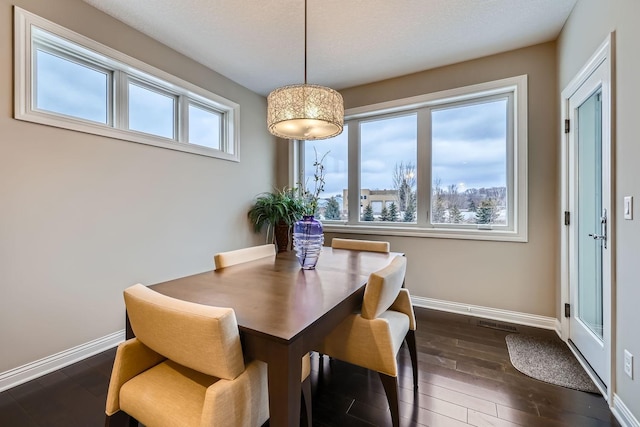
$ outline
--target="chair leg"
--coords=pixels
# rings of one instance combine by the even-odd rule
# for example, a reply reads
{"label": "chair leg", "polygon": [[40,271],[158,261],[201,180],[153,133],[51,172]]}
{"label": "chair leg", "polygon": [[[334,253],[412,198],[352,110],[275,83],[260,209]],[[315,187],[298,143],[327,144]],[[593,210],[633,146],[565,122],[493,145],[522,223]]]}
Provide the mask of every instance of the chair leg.
{"label": "chair leg", "polygon": [[302,396],[304,404],[304,408],[303,426],[305,423],[307,427],[312,427],[312,406],[311,379],[310,375],[301,383],[302,392]]}
{"label": "chair leg", "polygon": [[409,330],[405,338],[410,354],[412,365],[413,375],[414,389],[418,389],[418,373],[417,352],[415,334],[415,330]]}
{"label": "chair leg", "polygon": [[379,376],[382,382],[390,409],[392,419],[392,423],[393,427],[399,427],[399,411],[398,388],[398,381],[397,377],[393,377],[379,372]]}

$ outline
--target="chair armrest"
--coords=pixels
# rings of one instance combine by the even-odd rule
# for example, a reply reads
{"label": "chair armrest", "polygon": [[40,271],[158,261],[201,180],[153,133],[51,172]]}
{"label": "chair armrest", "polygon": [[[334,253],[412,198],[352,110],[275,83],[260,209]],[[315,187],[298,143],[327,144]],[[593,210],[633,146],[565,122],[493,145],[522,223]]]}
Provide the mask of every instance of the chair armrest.
{"label": "chair armrest", "polygon": [[224,425],[243,426],[258,426],[264,424],[269,417],[268,403],[269,399],[267,373],[267,365],[260,361],[253,361],[246,365],[246,369],[237,377],[232,380],[221,379],[209,386],[206,392],[202,413],[201,426]]}
{"label": "chair armrest", "polygon": [[413,308],[411,301],[410,294],[408,290],[403,288],[399,292],[397,297],[393,304],[389,307],[389,311],[390,310],[401,312],[405,314],[409,317],[410,321],[410,330],[416,330],[416,323],[415,316]]}
{"label": "chair armrest", "polygon": [[120,344],[117,349],[107,395],[105,411],[107,415],[112,415],[120,410],[119,401],[120,388],[128,381],[139,374],[165,360],[165,357],[157,353],[144,345],[136,338],[132,338]]}
{"label": "chair armrest", "polygon": [[[359,314],[350,315],[326,337],[318,351],[331,357],[392,376],[397,376],[397,368],[396,355],[408,328],[406,316],[395,313],[395,319],[405,323],[405,330],[400,337],[394,337],[393,331],[397,329],[391,326],[389,320],[385,318],[365,319]],[[388,311],[384,313],[394,313]]]}

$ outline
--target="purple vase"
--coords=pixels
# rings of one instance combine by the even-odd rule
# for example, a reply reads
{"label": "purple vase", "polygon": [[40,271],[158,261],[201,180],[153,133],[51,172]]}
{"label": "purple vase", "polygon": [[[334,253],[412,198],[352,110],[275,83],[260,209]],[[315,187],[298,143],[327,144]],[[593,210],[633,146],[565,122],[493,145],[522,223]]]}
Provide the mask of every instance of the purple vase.
{"label": "purple vase", "polygon": [[303,269],[314,269],[317,263],[320,252],[324,242],[324,237],[322,223],[315,219],[313,215],[305,216],[294,224],[293,233],[293,245],[300,264]]}

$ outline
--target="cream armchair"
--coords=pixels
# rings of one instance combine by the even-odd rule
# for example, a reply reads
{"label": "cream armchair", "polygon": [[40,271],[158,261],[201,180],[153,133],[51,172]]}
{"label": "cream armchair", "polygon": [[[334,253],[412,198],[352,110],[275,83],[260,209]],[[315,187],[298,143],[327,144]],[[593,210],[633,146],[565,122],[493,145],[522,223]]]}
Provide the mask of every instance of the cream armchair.
{"label": "cream armchair", "polygon": [[113,415],[120,410],[149,427],[204,426],[232,426],[259,427],[269,418],[267,376],[267,365],[259,361],[252,361],[245,364],[235,314],[232,309],[201,305],[164,296],[138,283],[123,292],[132,329],[136,336],[118,346],[106,400],[106,425],[110,426]]}
{"label": "cream armchair", "polygon": [[352,314],[334,329],[324,340],[319,351],[333,358],[345,361],[378,372],[385,390],[391,413],[393,426],[399,426],[398,375],[397,353],[405,340],[410,353],[413,370],[414,388],[418,386],[417,369],[417,356],[415,338],[416,321],[408,290],[402,287],[406,270],[406,257],[396,256],[388,266],[370,275],[365,291],[361,312]]}
{"label": "cream armchair", "polygon": [[[224,252],[214,254],[214,261],[216,270],[251,261],[276,255],[275,244],[266,244],[264,245],[250,247]],[[306,418],[306,424],[311,427],[312,423],[312,400],[310,376],[310,357],[307,353],[302,359],[302,372],[301,383],[302,395],[304,403],[304,415]]]}

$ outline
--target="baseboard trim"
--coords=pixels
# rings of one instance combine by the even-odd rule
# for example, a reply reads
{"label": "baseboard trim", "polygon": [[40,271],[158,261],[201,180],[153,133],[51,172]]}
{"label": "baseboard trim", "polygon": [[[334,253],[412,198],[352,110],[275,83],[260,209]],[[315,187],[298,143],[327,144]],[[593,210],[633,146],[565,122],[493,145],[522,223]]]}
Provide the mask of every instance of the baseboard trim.
{"label": "baseboard trim", "polygon": [[111,334],[49,356],[4,372],[0,372],[0,392],[1,392],[77,362],[116,346],[125,339],[125,331],[121,330]]}
{"label": "baseboard trim", "polygon": [[465,315],[474,316],[511,323],[553,330],[560,335],[560,321],[556,318],[530,314],[500,309],[473,305],[421,297],[412,296],[412,301],[415,306],[460,314]]}
{"label": "baseboard trim", "polygon": [[640,422],[632,413],[617,394],[614,393],[613,398],[612,412],[620,424],[624,427],[640,427]]}

